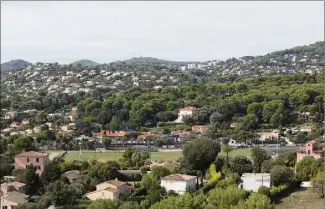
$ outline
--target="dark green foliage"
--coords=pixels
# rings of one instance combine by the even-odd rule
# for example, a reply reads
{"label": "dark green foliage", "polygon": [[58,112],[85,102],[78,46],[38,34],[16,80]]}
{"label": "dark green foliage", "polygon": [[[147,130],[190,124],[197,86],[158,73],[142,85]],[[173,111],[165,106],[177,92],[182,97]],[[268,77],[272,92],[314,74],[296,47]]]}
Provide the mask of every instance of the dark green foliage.
{"label": "dark green foliage", "polygon": [[31,196],[39,194],[41,187],[42,184],[41,183],[40,177],[36,173],[36,167],[31,164],[26,170],[25,175],[25,181],[26,187],[25,185],[26,194]]}
{"label": "dark green foliage", "polygon": [[262,168],[262,163],[266,160],[270,158],[268,157],[266,151],[259,146],[257,145],[258,146],[254,146],[251,151],[251,155],[253,160],[253,164],[254,172],[258,172],[257,173],[261,172]]}
{"label": "dark green foliage", "polygon": [[190,170],[197,170],[201,172],[201,182],[202,180],[206,170],[207,170],[211,163],[215,161],[217,156],[221,149],[219,144],[216,143],[209,139],[204,138],[200,138],[194,140],[189,144],[186,145],[183,150],[183,160],[184,166]]}
{"label": "dark green foliage", "polygon": [[273,159],[268,159],[270,160],[264,160],[262,164],[262,168],[261,172],[265,173],[269,173],[273,167],[274,167],[275,163]]}
{"label": "dark green foliage", "polygon": [[316,160],[315,158],[311,157],[304,157],[303,159],[298,162],[296,170],[297,170],[296,175],[297,180],[300,181],[309,181],[317,174],[320,169],[324,167],[324,162],[322,158]]}
{"label": "dark green foliage", "polygon": [[277,186],[284,184],[285,184],[289,185],[293,183],[295,179],[294,178],[294,171],[287,167],[283,166],[274,166],[270,171],[272,181],[272,185]]}
{"label": "dark green foliage", "polygon": [[239,173],[237,174],[242,175],[244,173],[251,173],[253,171],[253,167],[252,163],[247,157],[243,156],[237,156],[231,161],[230,168],[232,172],[234,172]]}
{"label": "dark green foliage", "polygon": [[49,164],[45,166],[44,170],[41,175],[42,182],[45,184],[47,184],[51,182],[53,182],[59,179],[62,173],[63,173],[60,166],[58,161],[57,160],[53,160],[53,161],[49,163]]}

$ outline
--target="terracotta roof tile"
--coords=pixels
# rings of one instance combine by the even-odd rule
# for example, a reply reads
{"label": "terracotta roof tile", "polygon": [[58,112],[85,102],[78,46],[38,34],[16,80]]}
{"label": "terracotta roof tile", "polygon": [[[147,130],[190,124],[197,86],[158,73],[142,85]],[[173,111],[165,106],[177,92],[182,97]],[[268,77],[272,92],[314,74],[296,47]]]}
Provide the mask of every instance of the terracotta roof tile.
{"label": "terracotta roof tile", "polygon": [[17,155],[15,156],[24,157],[36,157],[46,156],[50,155],[46,153],[42,153],[33,151],[28,151],[30,152],[24,152]]}

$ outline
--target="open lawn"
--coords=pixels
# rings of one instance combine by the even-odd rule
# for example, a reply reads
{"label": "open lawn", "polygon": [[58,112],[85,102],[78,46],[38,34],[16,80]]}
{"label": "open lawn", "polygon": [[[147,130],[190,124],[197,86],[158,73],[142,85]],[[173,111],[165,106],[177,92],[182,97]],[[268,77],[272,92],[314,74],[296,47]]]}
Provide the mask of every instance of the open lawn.
{"label": "open lawn", "polygon": [[[90,151],[83,151],[81,157],[82,160],[87,160],[96,159],[103,162],[111,160],[116,161],[117,161],[122,158],[122,155],[124,151],[117,151],[97,152],[97,153]],[[169,160],[173,161],[183,156],[181,151],[174,151],[172,152],[151,152],[151,159],[152,161],[161,160]],[[246,156],[250,156],[250,152],[251,148],[246,148],[242,149],[234,149],[229,155],[230,157],[234,157],[240,155]],[[69,151],[65,156],[65,160],[68,161],[78,160],[79,158],[79,151]],[[294,151],[297,148],[279,148],[279,153]],[[272,152],[276,152],[276,148],[268,148],[267,151],[270,156]],[[219,155],[223,156],[227,155],[223,152],[222,151]]]}
{"label": "open lawn", "polygon": [[[81,159],[83,160],[87,160],[96,159],[103,162],[111,160],[116,161],[117,161],[122,158],[123,151],[110,151],[98,153],[86,151],[82,152]],[[173,161],[177,159],[182,156],[182,154],[179,150],[178,152],[151,152],[151,159],[152,161],[161,160],[169,160]],[[65,157],[65,160],[68,161],[78,160],[79,158],[79,152],[68,152]]]}
{"label": "open lawn", "polygon": [[282,199],[280,203],[275,205],[276,207],[274,208],[279,209],[324,209],[325,205],[324,199],[319,197],[319,195],[311,190],[306,190],[300,189],[289,196],[285,198]]}
{"label": "open lawn", "polygon": [[[229,153],[229,157],[234,157],[240,155],[246,156],[250,156],[250,152],[251,148],[244,148],[242,149],[233,149],[233,151]],[[226,156],[226,153],[222,151],[218,154],[221,156]]]}
{"label": "open lawn", "polygon": [[[234,157],[239,155],[248,156],[246,157],[250,156],[251,153],[250,152],[251,148],[243,148],[239,149],[233,149],[233,151],[229,153],[230,158],[231,157]],[[280,147],[279,150],[279,154],[289,152],[295,151],[298,148],[286,147]],[[275,147],[271,147],[273,148],[265,148],[267,152],[268,155],[272,155],[272,152],[276,152],[277,151]],[[222,152],[218,155],[225,156],[226,156],[226,153]]]}

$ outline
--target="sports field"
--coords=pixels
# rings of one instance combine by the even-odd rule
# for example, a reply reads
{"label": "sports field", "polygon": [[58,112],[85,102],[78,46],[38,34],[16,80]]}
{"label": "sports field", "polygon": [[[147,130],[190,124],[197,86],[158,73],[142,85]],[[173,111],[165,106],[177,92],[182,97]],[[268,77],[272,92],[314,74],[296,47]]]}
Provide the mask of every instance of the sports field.
{"label": "sports field", "polygon": [[[117,161],[122,158],[122,155],[124,151],[114,151],[98,152],[96,153],[92,151],[83,151],[81,155],[81,160],[88,160],[95,159],[103,162],[111,160],[112,161]],[[176,160],[180,157],[182,157],[182,152],[180,151],[175,151],[171,152],[151,152],[151,159],[152,161],[163,160],[168,160],[172,161]],[[251,148],[245,148],[243,149],[235,149],[230,153],[229,154],[230,157],[234,157],[240,155],[246,156],[250,156],[250,152]],[[68,161],[78,160],[79,158],[79,151],[71,151],[73,152],[68,152],[65,156],[65,160]],[[297,149],[295,148],[280,148],[278,153],[283,153],[293,151]],[[266,149],[268,154],[271,156],[272,152],[276,152],[276,148],[270,148]],[[221,157],[227,155],[223,152],[218,153]]]}
{"label": "sports field", "polygon": [[[84,151],[86,152],[82,152],[81,157],[82,160],[88,160],[95,159],[103,162],[111,160],[112,161],[117,161],[122,158],[122,156],[123,152],[118,151],[114,151],[100,152],[102,153],[96,152],[98,153],[92,152],[87,151],[89,152]],[[173,161],[177,159],[182,156],[182,154],[179,150],[178,152],[151,152],[151,159],[152,161],[161,160],[169,160]],[[79,152],[68,152],[65,157],[65,160],[68,161],[78,160],[79,158]]]}

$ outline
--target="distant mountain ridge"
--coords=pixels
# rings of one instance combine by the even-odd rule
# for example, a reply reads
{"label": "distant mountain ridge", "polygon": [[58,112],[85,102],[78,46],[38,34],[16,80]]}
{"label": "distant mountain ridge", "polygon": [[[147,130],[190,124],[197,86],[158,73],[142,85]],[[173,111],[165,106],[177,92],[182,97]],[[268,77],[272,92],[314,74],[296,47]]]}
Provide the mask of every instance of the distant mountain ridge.
{"label": "distant mountain ridge", "polygon": [[100,64],[91,60],[85,59],[81,59],[83,60],[74,61],[76,62],[70,63],[74,66],[77,66],[79,64],[82,66],[92,67],[95,66],[100,65]]}
{"label": "distant mountain ridge", "polygon": [[12,60],[8,62],[2,63],[1,66],[1,71],[6,71],[18,69],[22,69],[27,67],[31,65],[33,65],[29,62],[21,59],[15,59],[17,60]]}

